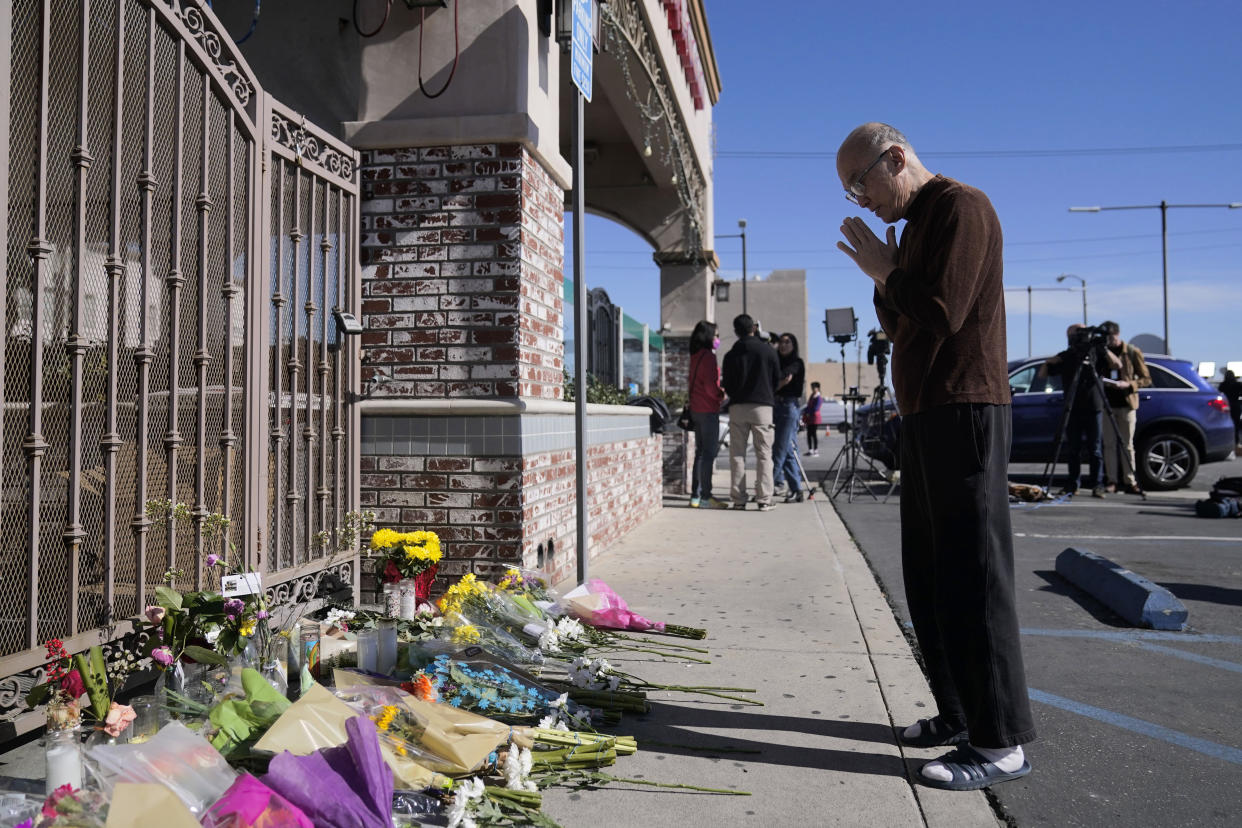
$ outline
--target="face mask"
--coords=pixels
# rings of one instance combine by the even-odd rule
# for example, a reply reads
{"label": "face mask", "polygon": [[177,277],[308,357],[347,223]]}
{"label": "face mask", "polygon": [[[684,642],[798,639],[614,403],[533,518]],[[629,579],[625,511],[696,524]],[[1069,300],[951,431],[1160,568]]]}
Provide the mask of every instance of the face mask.
{"label": "face mask", "polygon": [[718,350],[721,344],[719,337],[715,337],[713,341],[713,350]]}

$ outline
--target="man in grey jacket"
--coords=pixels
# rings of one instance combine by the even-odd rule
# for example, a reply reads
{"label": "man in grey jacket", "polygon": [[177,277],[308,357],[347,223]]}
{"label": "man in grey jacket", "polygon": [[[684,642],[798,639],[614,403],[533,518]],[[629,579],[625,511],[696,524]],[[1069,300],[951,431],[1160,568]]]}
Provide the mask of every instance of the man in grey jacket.
{"label": "man in grey jacket", "polygon": [[772,510],[773,478],[772,448],[774,436],[773,413],[776,387],[780,380],[780,369],[777,351],[756,335],[758,327],[753,318],[746,314],[735,317],[733,324],[738,340],[724,357],[722,369],[722,385],[729,398],[731,497],[733,509],[745,509],[748,497],[745,458],[748,437],[753,440],[756,463],[755,497],[760,512]]}

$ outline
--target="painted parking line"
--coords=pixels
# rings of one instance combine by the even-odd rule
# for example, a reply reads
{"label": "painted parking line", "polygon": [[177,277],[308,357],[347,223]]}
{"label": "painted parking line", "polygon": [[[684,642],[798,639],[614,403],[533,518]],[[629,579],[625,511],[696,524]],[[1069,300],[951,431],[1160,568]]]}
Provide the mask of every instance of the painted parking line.
{"label": "painted parking line", "polygon": [[1093,719],[1113,726],[1195,751],[1210,757],[1242,765],[1242,750],[1195,737],[1160,725],[1041,691],[1034,688],[1027,688],[1031,700]]}
{"label": "painted parking line", "polygon": [[1237,543],[1242,542],[1242,536],[1225,537],[1219,536],[1137,535],[1122,536],[1102,535],[1024,533],[1015,532],[1013,537],[1018,538],[1072,540],[1162,541],[1183,541],[1220,542]]}
{"label": "painted parking line", "polygon": [[1147,630],[1104,630],[1021,628],[1019,633],[1028,636],[1083,638],[1131,642],[1146,641],[1175,641],[1185,643],[1213,643],[1242,644],[1242,637],[1212,634]]}
{"label": "painted parking line", "polygon": [[1163,646],[1140,641],[1137,646],[1145,650],[1164,654],[1216,668],[1234,672],[1242,673],[1242,664],[1209,657],[1198,654]]}

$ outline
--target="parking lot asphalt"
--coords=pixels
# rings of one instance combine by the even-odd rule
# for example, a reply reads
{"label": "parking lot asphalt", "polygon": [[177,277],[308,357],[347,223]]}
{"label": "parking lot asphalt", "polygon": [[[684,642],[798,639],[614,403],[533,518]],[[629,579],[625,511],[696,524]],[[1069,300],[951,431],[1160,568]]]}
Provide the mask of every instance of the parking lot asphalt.
{"label": "parking lot asphalt", "polygon": [[[1192,507],[1220,476],[1242,474],[1242,461],[1234,460],[1202,466],[1189,489],[1140,497],[1118,494],[1101,500],[1083,496],[1052,503],[1014,505],[1011,511],[1015,538],[1016,585],[1027,675],[1040,739],[1027,748],[1035,771],[1029,776],[992,790],[998,812],[1017,826],[1075,826],[1242,825],[1242,730],[1237,726],[1242,713],[1242,521],[1196,518]],[[1172,633],[1136,629],[1054,571],[1055,556],[1069,546],[1088,549],[1157,582],[1175,594],[1190,611],[1186,630]],[[850,503],[844,494],[832,501],[872,568],[904,629],[910,629],[901,579],[898,488],[886,502],[858,493]],[[802,457],[812,482],[818,482],[842,442],[840,437],[822,441],[819,458]],[[1013,465],[1009,474],[1013,482],[1042,482],[1043,465]],[[889,486],[876,483],[874,490],[882,496]]]}

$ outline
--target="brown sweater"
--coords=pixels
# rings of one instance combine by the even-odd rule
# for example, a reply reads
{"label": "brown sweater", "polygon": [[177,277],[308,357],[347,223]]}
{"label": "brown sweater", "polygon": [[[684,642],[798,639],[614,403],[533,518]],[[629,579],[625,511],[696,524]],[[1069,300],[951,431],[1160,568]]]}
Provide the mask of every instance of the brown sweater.
{"label": "brown sweater", "polygon": [[892,377],[901,414],[911,414],[952,403],[1011,403],[1007,373],[1005,313],[1002,279],[1002,230],[988,196],[976,189],[939,175],[923,186],[909,207],[899,246],[897,266],[887,279],[884,297],[877,290],[874,301],[881,325],[893,341]]}

